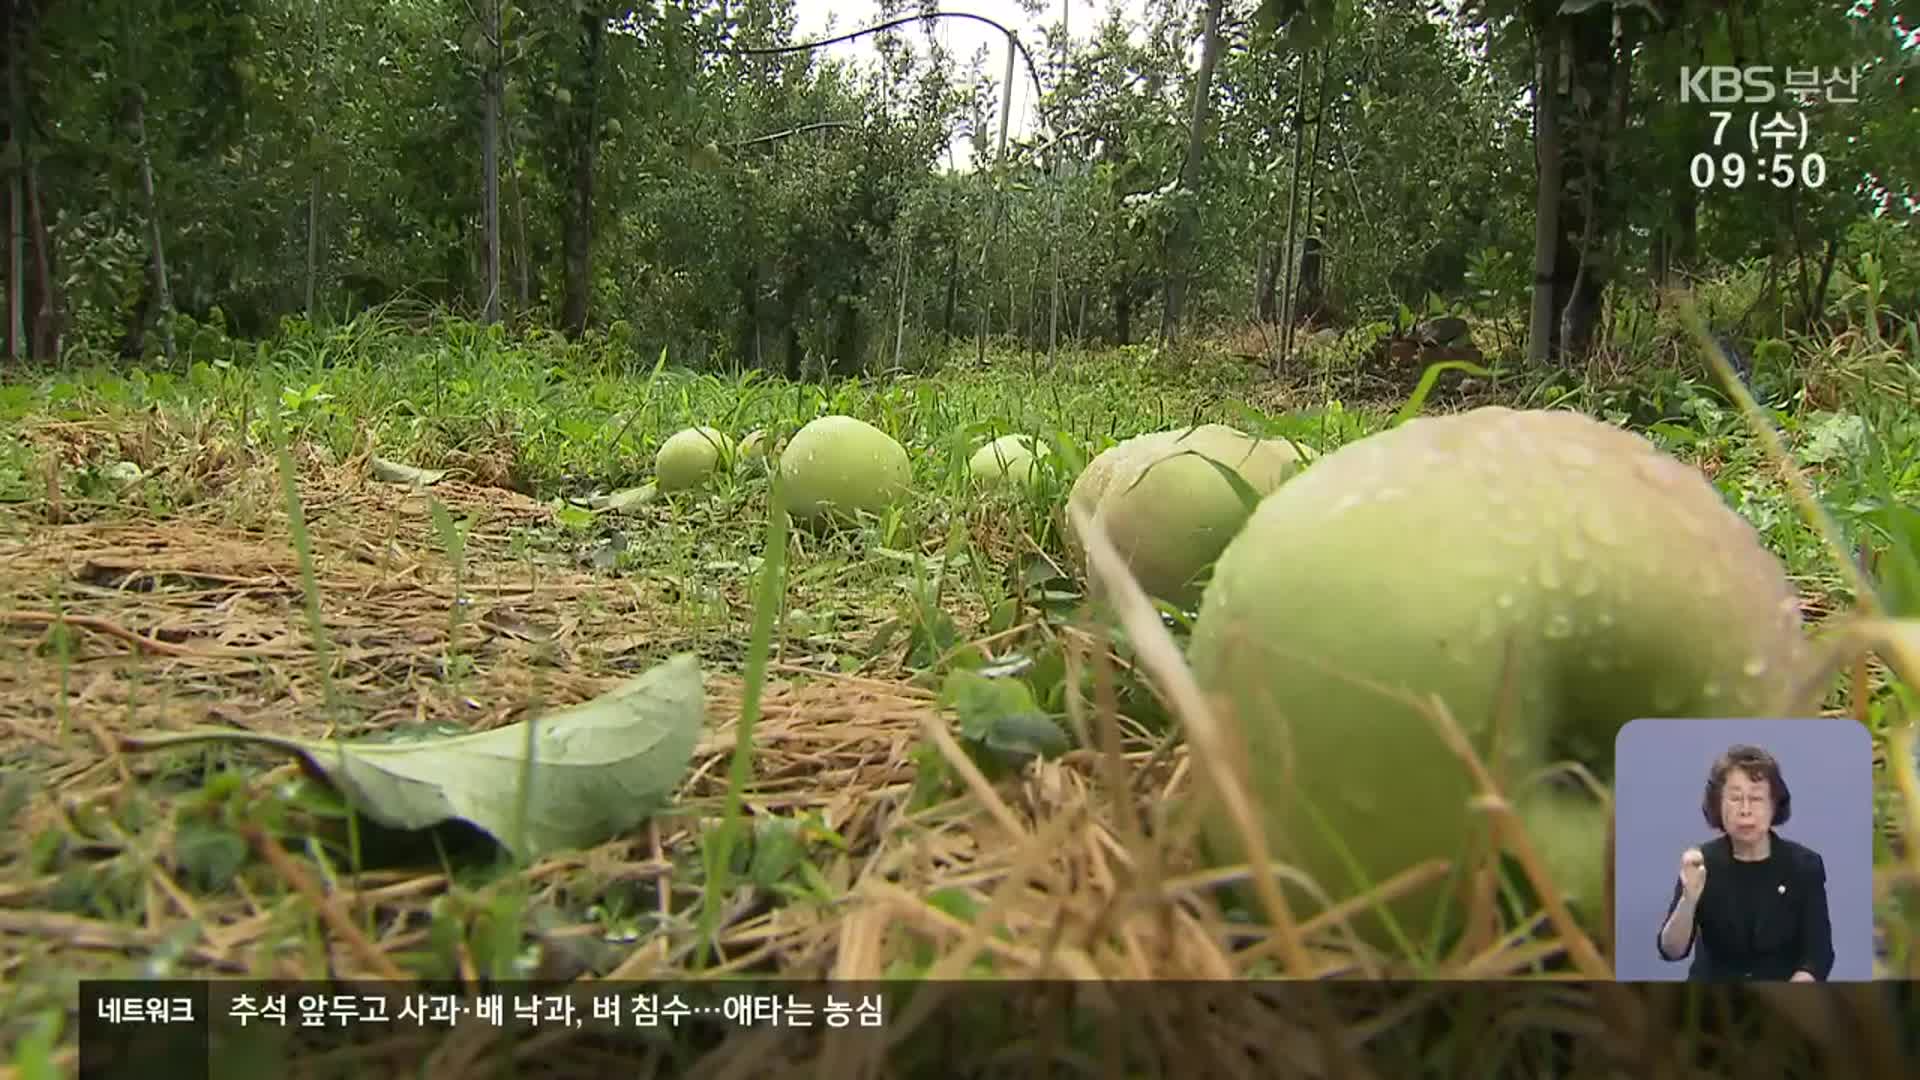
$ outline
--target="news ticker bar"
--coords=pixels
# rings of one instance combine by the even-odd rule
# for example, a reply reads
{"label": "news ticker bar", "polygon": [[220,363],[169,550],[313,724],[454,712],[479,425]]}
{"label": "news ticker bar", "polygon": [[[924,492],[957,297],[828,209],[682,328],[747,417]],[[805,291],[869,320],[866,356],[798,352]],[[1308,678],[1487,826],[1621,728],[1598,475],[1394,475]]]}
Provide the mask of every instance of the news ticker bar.
{"label": "news ticker bar", "polygon": [[803,1037],[809,1029],[881,1035],[901,995],[878,984],[848,986],[822,982],[722,981],[687,983],[504,984],[478,989],[392,982],[271,982],[232,980],[81,981],[78,1006],[79,1080],[155,1080],[156,1063],[165,1063],[165,1076],[182,1080],[213,1080],[219,1065],[264,1039],[298,1058],[345,1048],[481,1028],[515,1040],[562,1031],[567,1037],[714,1041],[753,1031],[779,1030]]}
{"label": "news ticker bar", "polygon": [[473,1022],[501,1028],[672,1028],[697,1020],[743,1026],[874,1028],[884,1026],[886,1002],[884,993],[836,991],[830,984],[802,984],[793,989],[710,983],[663,989],[653,984],[605,984],[592,988],[492,990],[346,989],[326,983],[262,983],[214,981],[120,982],[83,981],[80,1002],[82,1022],[114,1028],[209,1025],[325,1029],[362,1025],[441,1030]]}
{"label": "news ticker bar", "polygon": [[[1327,1006],[1345,1017],[1403,1014],[1395,1027],[1408,1039],[1423,1029],[1547,1006],[1584,1015],[1607,992],[1625,991],[1676,1019],[1701,1012],[1701,995],[1719,995],[1719,1004],[1704,1011],[1731,1021],[1751,1010],[1776,1011],[1779,1003],[1744,984],[1576,982],[1532,979],[1469,982],[1402,981],[1018,982],[979,980],[955,983],[740,980],[663,983],[506,983],[480,988],[380,981],[268,982],[245,980],[83,981],[79,1001],[79,1080],[155,1080],[155,1062],[165,1062],[167,1077],[211,1079],[265,1044],[282,1064],[368,1050],[410,1054],[452,1032],[490,1034],[525,1046],[529,1039],[587,1040],[598,1054],[649,1053],[668,1043],[690,1053],[746,1034],[792,1040],[851,1037],[878,1049],[896,1041],[916,997],[934,987],[944,995],[925,1027],[963,1038],[1030,1028],[1059,1023],[1099,1000],[1101,1039],[1123,1041],[1149,1029],[1178,1032],[1204,1045],[1223,1024],[1256,1040],[1281,1039]],[[1793,993],[1809,1005],[1872,1008],[1916,1043],[1903,1051],[1920,1075],[1920,982],[1884,980],[1799,986]]]}
{"label": "news ticker bar", "polygon": [[[101,1033],[130,1028],[201,1027],[223,1029],[267,1027],[315,1031],[359,1026],[433,1030],[475,1024],[518,1029],[644,1029],[718,1025],[840,1029],[885,1027],[915,993],[937,985],[962,999],[985,996],[1019,1011],[1023,1000],[1056,999],[1076,987],[1140,1007],[1148,997],[1201,1005],[1253,996],[1280,1001],[1290,995],[1315,994],[1351,1001],[1387,1000],[1446,987],[1457,996],[1495,994],[1509,998],[1612,986],[1641,991],[1660,987],[1695,993],[1705,984],[1744,990],[1742,983],[1607,982],[1525,979],[1489,980],[1235,980],[1172,982],[1125,981],[1097,983],[975,980],[942,984],[913,980],[863,982],[763,979],[662,982],[498,983],[477,989],[449,984],[374,980],[276,981],[211,979],[81,980],[78,1005],[81,1024]],[[1920,980],[1885,979],[1811,985],[1802,990],[1878,987],[1887,1005],[1920,1013]]]}

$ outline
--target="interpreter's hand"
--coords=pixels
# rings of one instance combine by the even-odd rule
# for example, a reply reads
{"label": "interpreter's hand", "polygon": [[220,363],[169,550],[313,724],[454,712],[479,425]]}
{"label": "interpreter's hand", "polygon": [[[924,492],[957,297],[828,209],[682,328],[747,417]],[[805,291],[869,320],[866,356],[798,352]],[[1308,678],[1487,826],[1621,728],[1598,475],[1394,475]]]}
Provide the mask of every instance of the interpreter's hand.
{"label": "interpreter's hand", "polygon": [[1680,875],[1684,895],[1687,899],[1697,902],[1703,893],[1706,877],[1706,871],[1703,854],[1698,847],[1687,849],[1682,855]]}

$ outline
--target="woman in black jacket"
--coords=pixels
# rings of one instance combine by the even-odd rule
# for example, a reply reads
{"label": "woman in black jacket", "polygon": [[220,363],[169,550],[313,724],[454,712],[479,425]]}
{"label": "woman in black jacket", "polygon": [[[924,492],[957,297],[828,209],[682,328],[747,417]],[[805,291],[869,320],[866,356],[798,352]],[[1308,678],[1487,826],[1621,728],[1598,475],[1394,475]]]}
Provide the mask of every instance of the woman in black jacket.
{"label": "woman in black jacket", "polygon": [[1658,934],[1657,947],[1662,958],[1674,962],[1693,952],[1690,980],[1826,981],[1834,962],[1823,859],[1814,849],[1779,836],[1773,828],[1789,821],[1792,800],[1777,761],[1765,749],[1737,744],[1718,757],[1710,771],[1701,805],[1706,821],[1720,836],[1685,852],[1667,916]]}

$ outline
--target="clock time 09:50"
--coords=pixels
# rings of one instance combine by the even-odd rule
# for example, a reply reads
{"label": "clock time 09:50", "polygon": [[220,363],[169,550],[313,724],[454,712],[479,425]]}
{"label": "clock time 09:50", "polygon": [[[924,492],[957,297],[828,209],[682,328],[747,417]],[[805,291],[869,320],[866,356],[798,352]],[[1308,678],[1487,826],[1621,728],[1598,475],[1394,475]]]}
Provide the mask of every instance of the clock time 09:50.
{"label": "clock time 09:50", "polygon": [[1718,185],[1731,189],[1742,187],[1751,179],[1766,182],[1784,190],[1798,183],[1807,188],[1818,188],[1824,185],[1827,173],[1825,160],[1819,153],[1810,153],[1797,157],[1790,154],[1750,155],[1732,151],[1718,156],[1704,152],[1695,155],[1690,164],[1690,179],[1698,190]]}

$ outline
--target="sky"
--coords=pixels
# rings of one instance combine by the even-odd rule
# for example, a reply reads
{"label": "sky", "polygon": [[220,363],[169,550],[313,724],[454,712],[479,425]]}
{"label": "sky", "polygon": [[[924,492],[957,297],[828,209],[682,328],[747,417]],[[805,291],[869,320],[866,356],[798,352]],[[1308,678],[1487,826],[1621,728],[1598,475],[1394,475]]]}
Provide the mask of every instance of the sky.
{"label": "sky", "polygon": [[[1015,30],[1026,49],[1037,52],[1044,41],[1047,27],[1058,25],[1064,5],[1072,38],[1086,40],[1117,6],[1136,26],[1144,18],[1145,0],[1046,0],[1046,12],[1037,17],[1027,15],[1016,0],[941,0],[940,10],[980,15]],[[845,33],[881,22],[879,5],[873,0],[795,0],[798,42]],[[1004,69],[1006,38],[988,25],[968,20],[936,19],[936,38],[963,69],[982,46],[989,48],[984,72],[997,93]],[[1017,57],[1009,136],[1015,139],[1034,132],[1037,120],[1032,108],[1033,80]],[[878,57],[871,36],[827,47],[825,54],[840,59],[866,60]],[[924,52],[924,33],[918,24],[903,28],[905,39]]]}

